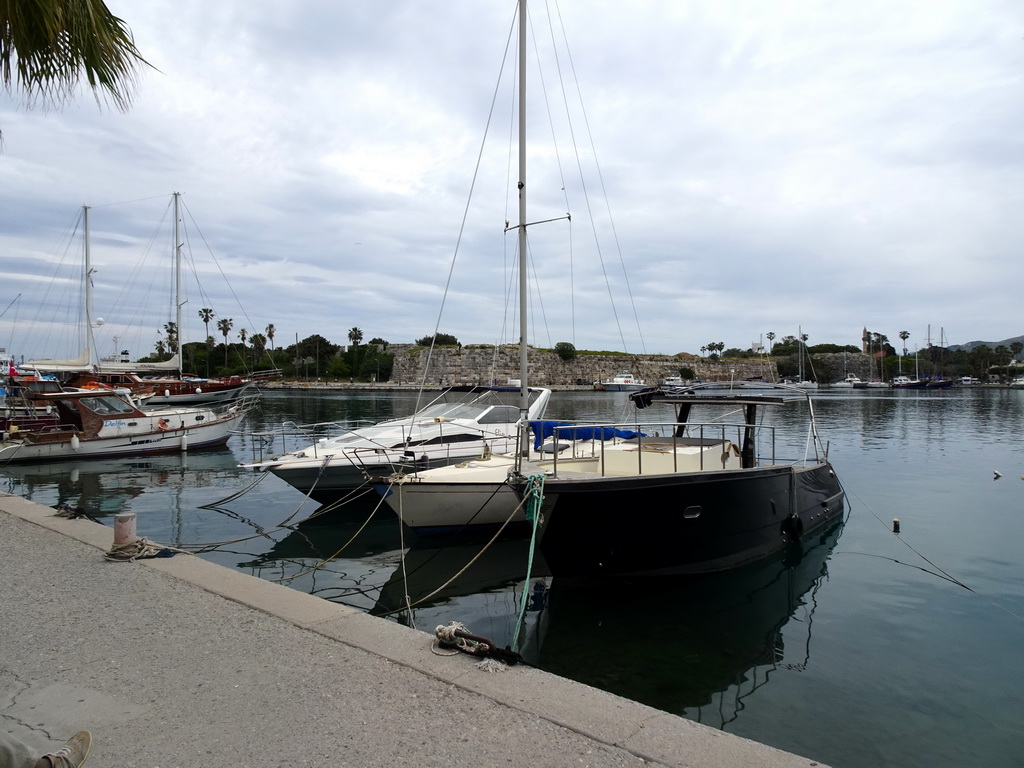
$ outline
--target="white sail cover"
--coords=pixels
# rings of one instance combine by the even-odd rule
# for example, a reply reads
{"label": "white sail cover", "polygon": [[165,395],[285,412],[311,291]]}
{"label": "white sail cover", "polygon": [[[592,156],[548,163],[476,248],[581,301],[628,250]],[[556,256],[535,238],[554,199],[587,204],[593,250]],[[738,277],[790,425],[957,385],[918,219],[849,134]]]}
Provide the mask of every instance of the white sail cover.
{"label": "white sail cover", "polygon": [[180,369],[180,359],[178,354],[174,354],[169,360],[160,362],[133,362],[127,363],[105,362],[101,362],[98,368],[99,371],[109,373],[120,372],[124,373],[133,372],[143,372],[154,371],[158,372],[177,371]]}
{"label": "white sail cover", "polygon": [[27,369],[29,368],[44,372],[74,372],[90,370],[92,366],[90,349],[86,348],[77,358],[65,360],[30,360],[26,361],[23,367]]}

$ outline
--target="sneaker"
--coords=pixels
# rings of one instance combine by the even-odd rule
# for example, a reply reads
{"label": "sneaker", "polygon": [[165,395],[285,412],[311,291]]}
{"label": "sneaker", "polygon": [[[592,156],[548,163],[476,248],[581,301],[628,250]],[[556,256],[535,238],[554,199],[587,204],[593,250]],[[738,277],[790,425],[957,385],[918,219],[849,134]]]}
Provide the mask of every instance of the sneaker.
{"label": "sneaker", "polygon": [[61,749],[54,753],[49,754],[40,759],[37,768],[78,768],[85,763],[90,751],[92,738],[90,731],[80,731],[70,738]]}

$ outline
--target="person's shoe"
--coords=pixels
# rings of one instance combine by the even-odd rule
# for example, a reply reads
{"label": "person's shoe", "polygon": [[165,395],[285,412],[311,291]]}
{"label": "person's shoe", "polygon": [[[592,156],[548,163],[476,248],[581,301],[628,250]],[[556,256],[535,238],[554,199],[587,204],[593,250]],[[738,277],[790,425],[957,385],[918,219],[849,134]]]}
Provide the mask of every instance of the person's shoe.
{"label": "person's shoe", "polygon": [[80,731],[70,738],[61,749],[54,753],[44,755],[37,764],[37,768],[78,768],[85,763],[90,752],[92,739],[90,731]]}

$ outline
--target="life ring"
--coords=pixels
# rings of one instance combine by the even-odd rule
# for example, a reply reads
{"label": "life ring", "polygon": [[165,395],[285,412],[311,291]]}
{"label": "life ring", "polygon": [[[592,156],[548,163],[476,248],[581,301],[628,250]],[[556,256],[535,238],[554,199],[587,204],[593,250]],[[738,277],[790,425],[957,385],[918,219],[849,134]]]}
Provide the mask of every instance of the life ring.
{"label": "life ring", "polygon": [[166,431],[170,429],[170,425],[168,421],[164,418],[160,418],[157,423],[158,429],[162,431]]}
{"label": "life ring", "polygon": [[801,540],[804,530],[804,524],[798,513],[794,512],[783,521],[783,533],[789,536],[790,540],[795,542]]}

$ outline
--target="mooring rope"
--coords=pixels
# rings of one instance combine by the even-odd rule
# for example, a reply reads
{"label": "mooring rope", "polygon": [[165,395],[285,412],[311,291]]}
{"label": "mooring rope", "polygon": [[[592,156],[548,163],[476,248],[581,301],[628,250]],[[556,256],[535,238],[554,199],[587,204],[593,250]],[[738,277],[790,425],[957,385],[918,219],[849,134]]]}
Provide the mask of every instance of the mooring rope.
{"label": "mooring rope", "polygon": [[178,553],[187,554],[193,554],[185,550],[158,544],[143,538],[138,539],[121,545],[113,545],[104,555],[105,559],[113,561],[132,562],[139,559],[171,557]]}
{"label": "mooring rope", "polygon": [[[853,493],[859,503],[881,524],[891,531],[901,543],[934,568],[935,572],[921,566],[903,562],[891,557],[869,553],[850,552],[846,554],[858,554],[888,559],[897,564],[919,569],[924,572],[955,584],[975,594],[975,590],[947,572],[921,553],[905,540],[901,534],[891,529],[888,524],[879,517],[870,506],[861,499],[857,494]],[[844,492],[849,495],[844,483],[840,482]]]}
{"label": "mooring rope", "polygon": [[[480,551],[462,568],[448,580],[431,592],[413,603],[408,593],[408,583],[405,568],[405,552],[403,543],[402,567],[403,571],[403,584],[406,593],[405,597],[406,605],[400,608],[376,615],[385,617],[404,610],[409,610],[435,596],[449,586],[457,579],[484,554],[499,537],[516,515],[523,507],[526,502],[527,497],[524,496],[523,500],[514,508],[507,518]],[[401,496],[399,492],[399,513],[400,521],[404,523],[401,514]],[[410,612],[410,619],[412,622],[413,618]]]}
{"label": "mooring rope", "polygon": [[207,509],[220,506],[225,503],[232,501],[246,494],[258,485],[269,473],[265,472],[260,472],[255,480],[245,488],[223,499],[203,505],[198,506],[198,509]]}
{"label": "mooring rope", "polygon": [[529,600],[529,586],[535,554],[541,507],[543,502],[543,490],[545,478],[543,474],[531,475],[527,480],[527,490],[523,497],[526,504],[525,514],[532,528],[525,580],[525,587],[522,594],[519,614],[510,647],[515,652],[519,652],[519,636],[524,624],[526,610]]}
{"label": "mooring rope", "polygon": [[273,579],[273,581],[280,582],[289,581],[316,571],[324,566],[330,561],[336,558],[342,552],[359,536],[369,523],[384,502],[384,498],[382,497],[370,514],[358,529],[338,550],[328,557],[323,559],[313,567],[290,576]]}

